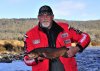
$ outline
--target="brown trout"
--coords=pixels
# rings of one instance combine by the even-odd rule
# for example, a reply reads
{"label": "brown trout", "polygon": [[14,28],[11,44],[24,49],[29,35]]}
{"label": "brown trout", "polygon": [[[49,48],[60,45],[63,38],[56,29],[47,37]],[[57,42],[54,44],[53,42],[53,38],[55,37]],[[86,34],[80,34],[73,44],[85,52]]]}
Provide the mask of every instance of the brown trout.
{"label": "brown trout", "polygon": [[33,50],[26,54],[31,58],[35,58],[42,57],[49,59],[53,59],[61,57],[59,56],[68,57],[67,54],[67,52],[69,49],[65,47],[57,48],[51,48],[53,47],[49,48],[51,47],[48,47],[44,48],[37,48]]}

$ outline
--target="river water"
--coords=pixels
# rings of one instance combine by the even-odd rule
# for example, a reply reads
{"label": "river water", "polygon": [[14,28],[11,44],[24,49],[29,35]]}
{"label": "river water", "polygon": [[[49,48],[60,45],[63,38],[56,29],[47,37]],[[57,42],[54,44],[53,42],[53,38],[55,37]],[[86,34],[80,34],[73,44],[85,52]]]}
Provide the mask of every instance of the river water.
{"label": "river water", "polygon": [[98,47],[91,47],[86,49],[82,52],[84,53],[78,54],[77,53],[76,60],[77,58],[78,67],[79,71],[100,71],[100,48]]}
{"label": "river water", "polygon": [[[85,49],[82,53],[78,53],[76,56],[78,66],[78,70],[81,71],[100,71],[100,47],[89,47]],[[11,63],[0,63],[0,71],[31,71],[31,67],[30,66],[26,66],[23,61],[14,61]]]}

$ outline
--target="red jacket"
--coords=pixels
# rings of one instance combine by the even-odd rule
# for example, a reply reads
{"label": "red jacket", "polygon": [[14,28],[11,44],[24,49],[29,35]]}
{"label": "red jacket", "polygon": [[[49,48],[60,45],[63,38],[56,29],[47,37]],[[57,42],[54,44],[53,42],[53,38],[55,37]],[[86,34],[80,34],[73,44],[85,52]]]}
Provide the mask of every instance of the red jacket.
{"label": "red jacket", "polygon": [[[77,45],[80,47],[81,51],[86,48],[90,41],[90,38],[88,34],[83,32],[80,32],[80,31],[69,27],[67,23],[63,23],[59,22],[58,25],[64,29],[64,31],[59,33],[57,37],[56,44],[56,48],[59,48],[63,46],[66,46],[66,48],[72,45],[70,44],[73,42],[77,42]],[[26,47],[27,52],[29,52],[34,49],[36,48],[43,47],[48,47],[48,39],[45,33],[39,30],[39,26],[37,26],[33,28],[25,34],[27,35],[26,38],[25,43],[26,41],[26,45],[27,49]],[[65,71],[77,71],[77,65],[76,61],[74,57],[69,58],[59,57],[63,65],[64,65]],[[48,59],[44,59],[43,62],[39,62],[38,64],[35,62],[28,64],[26,62],[27,65],[32,66],[32,71],[49,71],[49,61]],[[28,58],[27,56],[26,58]]]}

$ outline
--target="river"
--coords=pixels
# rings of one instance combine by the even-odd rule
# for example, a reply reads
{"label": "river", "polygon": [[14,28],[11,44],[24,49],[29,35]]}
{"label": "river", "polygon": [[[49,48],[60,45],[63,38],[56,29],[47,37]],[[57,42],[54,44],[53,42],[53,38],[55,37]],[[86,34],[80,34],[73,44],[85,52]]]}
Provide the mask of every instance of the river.
{"label": "river", "polygon": [[[85,49],[82,53],[78,53],[76,56],[78,66],[78,70],[81,71],[100,71],[100,47],[89,47]],[[14,61],[11,63],[0,63],[0,71],[31,71],[31,67],[30,66],[26,66],[23,61]]]}

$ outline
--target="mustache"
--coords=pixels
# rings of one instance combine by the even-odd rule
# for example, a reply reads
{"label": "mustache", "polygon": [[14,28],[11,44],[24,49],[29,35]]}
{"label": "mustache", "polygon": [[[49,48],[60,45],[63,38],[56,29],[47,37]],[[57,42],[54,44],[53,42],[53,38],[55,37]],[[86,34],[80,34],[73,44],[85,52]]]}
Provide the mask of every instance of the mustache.
{"label": "mustache", "polygon": [[48,20],[44,20],[43,22],[50,22]]}

